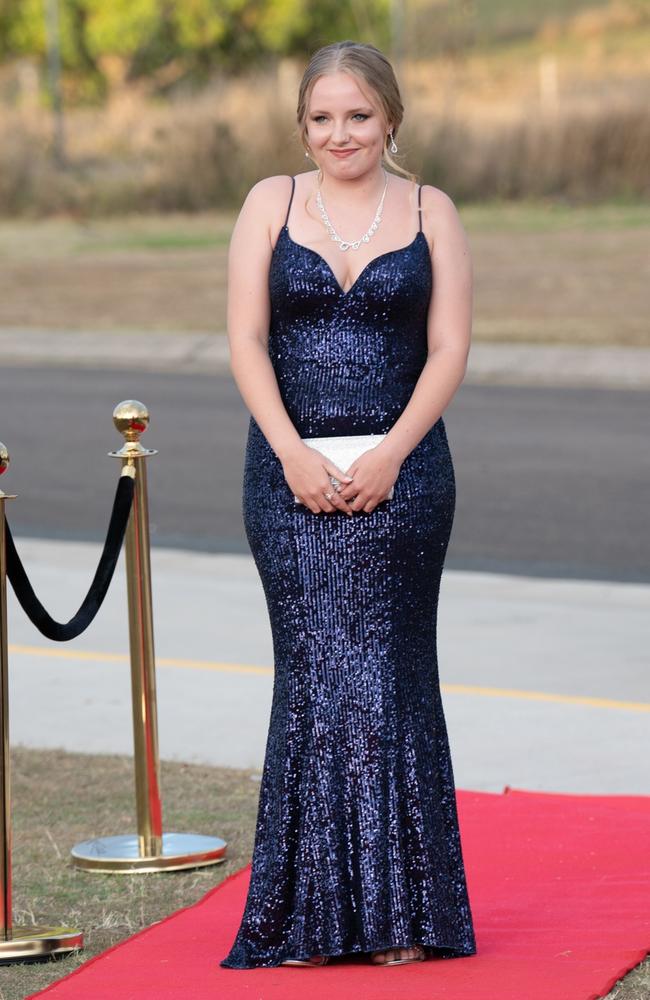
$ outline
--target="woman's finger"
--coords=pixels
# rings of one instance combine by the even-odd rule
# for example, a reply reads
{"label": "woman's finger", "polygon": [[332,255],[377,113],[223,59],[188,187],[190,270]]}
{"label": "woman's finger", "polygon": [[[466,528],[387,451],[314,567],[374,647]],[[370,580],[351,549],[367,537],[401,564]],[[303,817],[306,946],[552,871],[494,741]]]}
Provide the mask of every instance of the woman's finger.
{"label": "woman's finger", "polygon": [[340,495],[340,487],[338,487],[330,483],[329,488],[325,488],[323,492],[327,495],[326,499],[329,499],[330,505],[329,510],[339,510],[351,515],[352,513],[348,503]]}
{"label": "woman's finger", "polygon": [[348,473],[341,469],[332,462],[326,461],[325,464],[325,468],[328,474],[329,475],[333,476],[343,484],[350,482],[352,478]]}

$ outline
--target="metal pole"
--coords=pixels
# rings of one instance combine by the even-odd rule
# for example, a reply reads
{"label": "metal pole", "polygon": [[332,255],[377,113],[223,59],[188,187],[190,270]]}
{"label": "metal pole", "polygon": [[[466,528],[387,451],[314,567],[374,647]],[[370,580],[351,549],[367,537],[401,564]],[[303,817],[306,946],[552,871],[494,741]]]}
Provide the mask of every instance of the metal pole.
{"label": "metal pole", "polygon": [[62,94],[61,87],[61,69],[59,15],[59,0],[44,0],[49,86],[52,104],[53,120],[53,153],[55,161],[59,166],[64,166],[66,161]]}
{"label": "metal pole", "polygon": [[139,438],[149,425],[149,414],[146,407],[137,400],[125,400],[114,409],[113,418],[116,427],[126,439],[123,447],[109,455],[123,459],[122,475],[131,475],[135,481],[134,500],[127,528],[125,549],[128,597],[137,820],[138,838],[126,835],[105,838],[76,845],[72,852],[73,861],[80,867],[98,871],[147,872],[203,866],[225,860],[226,843],[222,838],[191,834],[163,833],[158,742],[156,688],[146,464],[145,459],[158,453],[142,447]]}
{"label": "metal pole", "polygon": [[[17,498],[0,490],[0,731],[0,767],[2,787],[0,791],[0,946],[0,962],[23,961],[42,958],[48,955],[66,953],[83,948],[83,933],[74,929],[65,927],[24,926],[13,928],[12,923],[12,883],[11,860],[12,843],[11,822],[9,715],[8,664],[8,628],[7,615],[5,501]],[[5,446],[0,442],[0,476],[9,466],[9,455]]]}
{"label": "metal pole", "polygon": [[[0,766],[2,787],[0,791],[0,910],[0,933],[3,941],[10,939],[12,932],[11,821],[9,720],[8,715],[8,642],[6,568],[5,501],[10,498],[0,489],[0,687]],[[9,455],[4,445],[0,444],[0,464],[4,473],[9,463]]]}
{"label": "metal pole", "polygon": [[[160,794],[160,775],[158,741],[155,663],[151,583],[146,457],[154,451],[138,455],[133,506],[126,533],[126,557],[132,690],[137,818],[140,855],[154,858],[162,853],[162,810]],[[124,467],[132,465],[134,459],[124,457]]]}

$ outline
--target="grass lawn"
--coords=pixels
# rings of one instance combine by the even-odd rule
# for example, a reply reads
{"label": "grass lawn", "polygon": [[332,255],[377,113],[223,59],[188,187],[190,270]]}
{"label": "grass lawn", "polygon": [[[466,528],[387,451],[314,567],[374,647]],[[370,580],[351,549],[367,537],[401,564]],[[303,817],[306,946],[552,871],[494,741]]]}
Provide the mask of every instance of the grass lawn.
{"label": "grass lawn", "polygon": [[[0,221],[0,327],[109,331],[225,332],[227,248],[234,215],[202,213],[81,220],[58,218],[36,221]],[[650,346],[650,328],[647,322],[648,242],[650,238],[650,203],[621,203],[574,207],[558,202],[493,202],[458,206],[472,248],[475,278],[474,336],[476,340]]]}
{"label": "grass lawn", "polygon": [[90,873],[73,867],[69,859],[70,848],[77,842],[97,836],[132,833],[136,831],[133,765],[131,758],[13,748],[12,755],[13,842],[13,924],[65,924],[84,932],[84,949],[77,954],[37,964],[21,963],[0,967],[0,1000],[20,1000],[78,967],[84,961],[144,927],[197,900],[228,875],[245,865],[251,857],[259,786],[255,772],[162,762],[163,815],[165,831],[204,833],[219,836],[227,841],[227,860],[216,865],[196,870],[140,875]]}
{"label": "grass lawn", "polygon": [[[71,866],[69,851],[76,842],[92,837],[135,832],[132,760],[122,756],[88,755],[14,748],[12,754],[14,924],[67,924],[84,932],[85,949],[76,955],[36,964],[25,963],[0,967],[0,1000],[20,1000],[78,967],[84,961],[122,939],[202,897],[204,893],[251,860],[259,787],[259,774],[252,771],[162,762],[164,830],[218,835],[228,842],[227,860],[215,866],[191,871],[141,875],[114,875],[90,873]],[[650,960],[646,960],[613,989],[608,1000],[647,1000],[650,989]]]}

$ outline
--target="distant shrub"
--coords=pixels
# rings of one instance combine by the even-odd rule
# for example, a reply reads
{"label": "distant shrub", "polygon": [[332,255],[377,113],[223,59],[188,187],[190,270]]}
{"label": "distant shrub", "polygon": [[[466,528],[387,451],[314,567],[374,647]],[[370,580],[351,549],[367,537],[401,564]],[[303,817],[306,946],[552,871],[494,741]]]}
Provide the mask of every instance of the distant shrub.
{"label": "distant shrub", "polygon": [[[294,136],[293,81],[282,97],[273,74],[223,81],[218,87],[168,103],[146,101],[127,91],[103,109],[78,108],[66,115],[67,168],[57,169],[49,153],[51,123],[43,112],[6,111],[0,119],[0,215],[13,216],[66,212],[84,215],[142,211],[198,210],[237,207],[251,185],[262,176],[311,168]],[[498,116],[483,105],[471,114],[430,112],[431,97],[415,99],[399,137],[400,157],[423,179],[463,201],[544,196],[559,196],[583,201],[622,197],[638,198],[650,195],[650,113],[641,88],[625,102],[594,99],[582,105],[563,104],[552,114],[537,109]]]}

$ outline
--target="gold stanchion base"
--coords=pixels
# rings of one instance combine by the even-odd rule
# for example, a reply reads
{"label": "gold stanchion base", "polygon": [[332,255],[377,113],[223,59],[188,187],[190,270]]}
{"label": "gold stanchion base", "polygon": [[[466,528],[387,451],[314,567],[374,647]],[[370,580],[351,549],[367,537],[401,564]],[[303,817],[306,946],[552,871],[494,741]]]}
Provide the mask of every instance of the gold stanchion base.
{"label": "gold stanchion base", "polygon": [[66,953],[83,948],[83,932],[66,927],[32,926],[14,926],[7,940],[0,933],[0,964],[13,961],[24,961],[35,960],[54,955]]}
{"label": "gold stanchion base", "polygon": [[207,866],[224,861],[227,844],[222,838],[193,834],[165,833],[162,838],[162,855],[147,857],[139,854],[139,839],[137,835],[120,835],[81,842],[72,848],[71,855],[73,863],[79,868],[105,873],[145,873]]}

